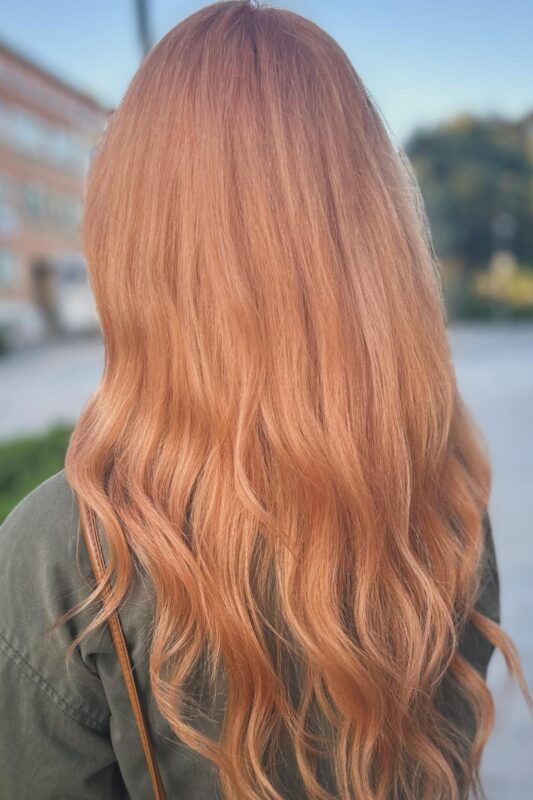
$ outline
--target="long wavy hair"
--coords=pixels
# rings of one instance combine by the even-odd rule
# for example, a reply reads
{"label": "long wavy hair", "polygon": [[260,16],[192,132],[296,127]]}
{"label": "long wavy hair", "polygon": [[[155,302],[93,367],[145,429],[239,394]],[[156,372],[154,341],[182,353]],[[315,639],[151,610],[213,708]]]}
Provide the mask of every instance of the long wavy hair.
{"label": "long wavy hair", "polygon": [[[150,683],[157,705],[178,738],[217,766],[224,796],[230,800],[283,800],[275,768],[283,748],[291,752],[306,798],[458,798],[461,786],[481,791],[479,761],[493,724],[494,703],[483,677],[459,651],[460,634],[469,622],[502,653],[527,694],[516,649],[497,622],[475,609],[483,554],[483,522],[491,487],[491,469],[484,439],[459,395],[448,341],[441,281],[421,198],[411,168],[345,53],[325,31],[294,12],[244,1],[209,4],[177,25],[146,56],[109,123],[89,168],[82,227],[83,243],[105,343],[104,375],[73,430],[65,460],[65,474],[78,500],[81,524],[104,531],[110,554],[105,578],[72,614],[101,598],[101,609],[73,645],[119,610],[139,569],[154,588],[154,617],[149,650]],[[199,730],[197,697],[187,691],[188,679],[201,662],[211,691],[225,683],[224,717],[214,737]],[[446,679],[476,721],[471,738],[439,706],[437,693]]]}

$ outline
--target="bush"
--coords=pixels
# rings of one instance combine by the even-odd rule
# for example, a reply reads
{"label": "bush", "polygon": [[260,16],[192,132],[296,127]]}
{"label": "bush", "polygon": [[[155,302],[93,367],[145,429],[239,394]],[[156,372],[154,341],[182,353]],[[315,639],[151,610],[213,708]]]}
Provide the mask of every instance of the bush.
{"label": "bush", "polygon": [[501,306],[507,309],[510,317],[533,317],[533,269],[528,265],[519,265],[511,257],[501,254],[494,258],[489,270],[474,274],[472,278],[472,290],[481,298],[491,301],[497,306]]}
{"label": "bush", "polygon": [[533,319],[533,267],[516,263],[510,254],[502,252],[495,255],[489,265],[467,272],[459,262],[441,262],[445,300],[450,319],[495,320]]}
{"label": "bush", "polygon": [[63,468],[65,455],[72,430],[72,426],[65,424],[57,424],[43,434],[26,436],[0,443],[0,524],[16,504],[41,482]]}

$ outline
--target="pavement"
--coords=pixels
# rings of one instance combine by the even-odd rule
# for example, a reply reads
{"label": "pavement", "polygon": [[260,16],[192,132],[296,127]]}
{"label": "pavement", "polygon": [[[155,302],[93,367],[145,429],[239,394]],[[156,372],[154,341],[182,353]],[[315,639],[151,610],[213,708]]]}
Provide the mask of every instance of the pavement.
{"label": "pavement", "polygon": [[[462,325],[449,330],[459,386],[462,396],[474,415],[488,444],[493,470],[493,487],[489,507],[500,576],[502,626],[515,641],[531,694],[533,694],[533,517],[531,504],[533,497],[533,325],[528,323],[517,326],[501,325],[490,328]],[[496,702],[496,718],[494,732],[485,749],[482,762],[482,776],[488,800],[531,800],[533,796],[533,721],[515,680],[509,681],[503,657],[496,651],[489,666],[488,681]]]}
{"label": "pavement", "polygon": [[[486,325],[465,323],[451,326],[449,332],[460,391],[475,417],[488,444],[493,468],[493,489],[489,506],[500,575],[502,625],[515,641],[530,689],[533,694],[533,529],[532,520],[533,476],[533,323]],[[44,430],[53,422],[73,422],[98,382],[103,368],[102,342],[96,338],[40,346],[0,359],[0,440],[30,432]],[[496,701],[496,725],[483,755],[482,774],[487,800],[531,800],[533,796],[533,722],[515,681],[509,681],[503,660],[496,651],[489,667],[488,682]]]}

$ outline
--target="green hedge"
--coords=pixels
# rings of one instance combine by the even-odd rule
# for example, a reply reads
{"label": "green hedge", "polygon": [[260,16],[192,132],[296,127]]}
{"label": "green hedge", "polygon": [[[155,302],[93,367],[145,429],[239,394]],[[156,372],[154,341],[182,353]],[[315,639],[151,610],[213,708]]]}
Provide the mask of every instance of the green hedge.
{"label": "green hedge", "polygon": [[65,454],[73,427],[66,424],[57,424],[42,434],[25,436],[0,443],[0,523],[21,499],[40,483],[63,468]]}

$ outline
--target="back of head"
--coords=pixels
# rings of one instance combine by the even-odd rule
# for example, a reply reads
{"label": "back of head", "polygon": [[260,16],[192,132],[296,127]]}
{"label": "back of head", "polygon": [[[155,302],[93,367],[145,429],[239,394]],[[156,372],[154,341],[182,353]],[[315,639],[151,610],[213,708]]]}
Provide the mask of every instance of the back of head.
{"label": "back of head", "polygon": [[[90,167],[83,224],[84,246],[105,341],[105,370],[100,384],[79,419],[67,452],[66,471],[86,525],[100,519],[108,539],[116,587],[99,622],[124,598],[136,561],[154,583],[156,606],[150,658],[153,694],[177,736],[218,765],[226,798],[281,798],[272,769],[280,741],[290,742],[307,798],[330,798],[457,797],[456,772],[473,780],[492,721],[492,700],[481,676],[457,652],[457,633],[472,618],[499,647],[509,647],[498,626],[473,612],[483,543],[482,520],[490,493],[490,469],[481,438],[458,393],[447,337],[440,279],[416,183],[361,80],[340,47],[310,20],[281,9],[240,1],[215,3],[184,19],[148,54],[111,119]],[[201,662],[212,690],[223,679],[226,687],[225,723],[215,738],[196,729],[186,679]],[[472,709],[478,725],[472,750],[438,709],[435,697],[445,672]],[[334,788],[326,789],[318,765],[328,762]]]}

